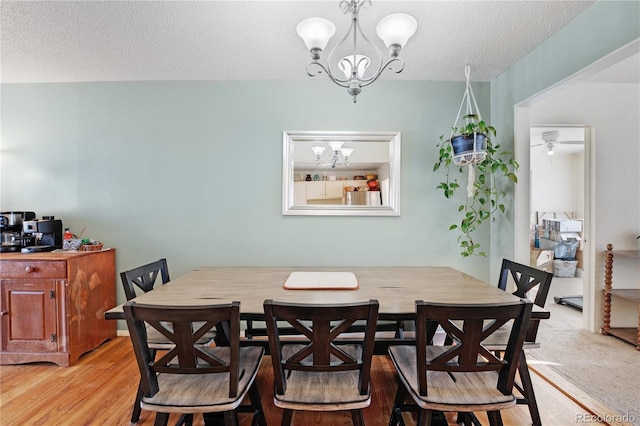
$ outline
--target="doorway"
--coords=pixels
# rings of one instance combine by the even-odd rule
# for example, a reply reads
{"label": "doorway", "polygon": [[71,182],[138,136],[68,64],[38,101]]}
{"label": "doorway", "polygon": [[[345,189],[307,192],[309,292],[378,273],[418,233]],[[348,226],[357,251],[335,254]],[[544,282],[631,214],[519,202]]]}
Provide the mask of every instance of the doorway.
{"label": "doorway", "polygon": [[581,311],[583,310],[584,283],[582,279],[584,267],[584,220],[586,208],[585,203],[585,135],[589,130],[581,125],[530,125],[530,230],[533,234],[530,261],[532,266],[554,273],[554,281],[548,300]]}

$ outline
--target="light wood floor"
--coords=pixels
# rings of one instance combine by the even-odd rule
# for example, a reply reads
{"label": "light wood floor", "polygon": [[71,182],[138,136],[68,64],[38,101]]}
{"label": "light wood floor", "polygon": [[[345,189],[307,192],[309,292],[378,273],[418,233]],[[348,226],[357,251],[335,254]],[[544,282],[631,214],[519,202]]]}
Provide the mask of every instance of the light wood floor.
{"label": "light wood floor", "polygon": [[[58,367],[49,363],[40,363],[12,366],[0,365],[0,426],[24,425],[129,425],[132,404],[139,377],[129,339],[125,337],[119,337],[82,356],[78,363],[69,367]],[[372,405],[363,412],[367,426],[387,426],[396,386],[392,364],[387,357],[376,356],[373,364],[372,385]],[[564,425],[582,423],[577,416],[584,415],[587,411],[541,378],[533,374],[534,385],[541,410],[541,415],[545,425]],[[270,358],[265,356],[258,378],[265,413],[269,425],[280,425],[281,411],[273,406],[272,374]],[[296,413],[293,420],[294,425],[351,425],[349,413]],[[502,412],[505,426],[531,424],[528,412],[524,405]],[[143,410],[139,425],[153,425],[154,415]],[[250,415],[240,415],[241,425],[250,425]],[[202,417],[196,417],[194,424],[203,425]],[[480,420],[486,425],[486,416],[479,414]],[[456,424],[452,415],[448,424]],[[604,423],[587,422],[592,425]],[[408,417],[407,424],[413,424]]]}

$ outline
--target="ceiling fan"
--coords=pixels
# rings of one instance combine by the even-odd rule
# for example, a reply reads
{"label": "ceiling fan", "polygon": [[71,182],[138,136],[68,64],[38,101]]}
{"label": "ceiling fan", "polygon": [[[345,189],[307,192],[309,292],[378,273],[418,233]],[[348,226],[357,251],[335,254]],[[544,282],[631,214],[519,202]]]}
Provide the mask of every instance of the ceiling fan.
{"label": "ceiling fan", "polygon": [[573,145],[578,145],[584,144],[584,141],[576,140],[572,140],[562,141],[558,140],[559,138],[559,132],[557,131],[542,132],[541,139],[545,142],[542,143],[531,145],[531,147],[546,146],[548,150],[548,155],[553,155],[555,146],[560,144]]}

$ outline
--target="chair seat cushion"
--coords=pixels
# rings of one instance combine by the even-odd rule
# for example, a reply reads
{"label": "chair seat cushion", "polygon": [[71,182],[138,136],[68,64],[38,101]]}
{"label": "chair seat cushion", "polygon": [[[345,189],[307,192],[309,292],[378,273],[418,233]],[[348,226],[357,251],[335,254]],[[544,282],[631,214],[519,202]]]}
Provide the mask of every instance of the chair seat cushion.
{"label": "chair seat cushion", "polygon": [[[158,380],[160,391],[151,397],[143,396],[141,408],[151,411],[162,411],[171,406],[171,412],[193,413],[200,412],[221,412],[235,409],[242,401],[248,390],[248,386],[256,375],[264,353],[264,349],[260,347],[241,347],[240,352],[240,376],[238,388],[238,394],[236,398],[229,398],[228,373],[208,374],[176,374],[162,373],[158,375]],[[224,360],[229,360],[229,347],[217,347],[205,350]]]}
{"label": "chair seat cushion", "polygon": [[[364,408],[370,404],[370,390],[364,395],[359,393],[359,370],[323,372],[317,372],[292,370],[284,372],[287,377],[285,395],[274,394],[274,404],[279,407],[296,409],[296,404],[308,405],[305,409],[313,408],[319,410],[324,408],[334,410],[341,406],[345,409]],[[288,344],[283,346],[283,356],[291,356],[305,345]],[[361,357],[361,347],[354,345],[340,345],[341,349],[350,354],[357,354],[356,358]]]}
{"label": "chair seat cushion", "polygon": [[310,404],[345,404],[357,402],[362,403],[370,400],[370,392],[362,396],[358,391],[358,383],[359,375],[358,371],[328,372],[316,372],[292,371],[287,381],[287,388],[284,395],[275,394],[275,399],[281,402],[286,402]]}
{"label": "chair seat cushion", "polygon": [[[516,401],[512,394],[504,395],[497,389],[498,373],[493,371],[485,372],[457,372],[453,373],[455,381],[445,372],[427,370],[427,385],[428,395],[422,397],[419,392],[416,363],[416,346],[406,345],[389,347],[389,354],[402,381],[415,401],[421,408],[445,411],[479,411],[498,410],[514,406]],[[428,346],[426,356],[430,359],[447,350],[449,346]]]}

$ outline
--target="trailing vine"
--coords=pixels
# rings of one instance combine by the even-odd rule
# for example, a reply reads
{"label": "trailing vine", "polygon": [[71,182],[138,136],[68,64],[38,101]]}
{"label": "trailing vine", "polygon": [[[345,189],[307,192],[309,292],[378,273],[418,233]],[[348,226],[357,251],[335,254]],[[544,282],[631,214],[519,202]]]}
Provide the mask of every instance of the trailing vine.
{"label": "trailing vine", "polygon": [[[480,244],[474,240],[474,232],[488,219],[495,221],[495,213],[505,214],[506,208],[502,200],[506,197],[506,192],[498,187],[499,182],[503,177],[514,184],[518,182],[516,174],[519,164],[515,161],[511,152],[500,150],[500,145],[493,143],[492,136],[496,136],[496,130],[474,115],[466,115],[467,123],[461,128],[452,127],[453,134],[471,135],[475,133],[486,135],[485,149],[486,154],[482,160],[474,165],[477,170],[472,186],[468,186],[468,196],[463,204],[459,204],[458,211],[461,215],[460,220],[450,226],[448,230],[459,230],[457,241],[462,250],[461,254],[464,258],[473,255],[486,256],[485,252],[480,250]],[[440,189],[446,199],[453,199],[456,192],[460,186],[456,172],[463,173],[465,167],[454,163],[454,155],[451,139],[445,139],[443,134],[437,146],[439,153],[438,161],[434,164],[433,171],[437,171],[442,167],[445,171],[444,178],[435,189]],[[475,167],[472,163],[466,167]]]}

